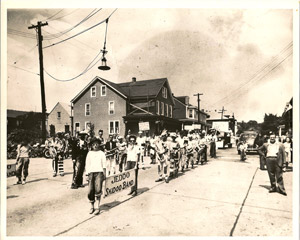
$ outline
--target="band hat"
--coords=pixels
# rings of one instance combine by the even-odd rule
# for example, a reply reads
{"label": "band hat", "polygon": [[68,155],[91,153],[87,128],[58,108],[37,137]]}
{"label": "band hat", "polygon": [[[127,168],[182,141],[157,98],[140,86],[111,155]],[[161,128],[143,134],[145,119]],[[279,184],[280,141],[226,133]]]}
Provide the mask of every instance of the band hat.
{"label": "band hat", "polygon": [[102,143],[102,141],[98,138],[93,138],[92,140],[91,138],[90,144],[94,144],[96,142],[101,145]]}
{"label": "band hat", "polygon": [[88,135],[88,132],[84,131],[81,131],[77,134],[84,135]]}
{"label": "band hat", "polygon": [[132,135],[129,137],[129,141],[131,142],[134,141],[135,143],[136,139],[136,136]]}

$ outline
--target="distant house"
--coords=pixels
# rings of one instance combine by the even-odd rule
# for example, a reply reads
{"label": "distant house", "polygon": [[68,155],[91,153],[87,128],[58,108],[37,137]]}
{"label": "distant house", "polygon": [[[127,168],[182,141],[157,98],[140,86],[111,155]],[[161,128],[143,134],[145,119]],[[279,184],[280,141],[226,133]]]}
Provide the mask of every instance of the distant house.
{"label": "distant house", "polygon": [[[189,103],[189,97],[187,96],[182,96],[176,97],[174,96],[175,105],[174,110],[174,118],[178,119],[181,123],[182,125],[182,129],[199,129],[206,130],[209,128],[209,124],[207,124],[207,119],[209,116],[208,114],[201,110],[199,112],[199,116],[198,113],[198,108],[194,106]],[[198,117],[200,117],[200,121],[198,121]]]}
{"label": "distant house", "polygon": [[78,131],[89,128],[90,123],[94,124],[94,128],[96,132],[100,129],[104,130],[104,138],[109,134],[118,134],[124,136],[130,128],[132,134],[137,134],[139,130],[143,130],[147,131],[151,134],[160,132],[165,128],[173,132],[180,127],[180,122],[173,117],[174,101],[170,87],[167,78],[156,79],[137,81],[134,77],[131,82],[121,83],[117,84],[96,76],[86,87],[71,100],[73,107],[73,114],[74,130]]}
{"label": "distant house", "polygon": [[48,131],[49,133],[58,132],[71,132],[71,105],[66,103],[58,102],[51,111],[48,116]]}
{"label": "distant house", "polygon": [[34,128],[41,129],[41,112],[25,111],[12,110],[8,109],[7,112],[7,131],[8,133],[15,129],[23,128],[24,129],[32,129]]}

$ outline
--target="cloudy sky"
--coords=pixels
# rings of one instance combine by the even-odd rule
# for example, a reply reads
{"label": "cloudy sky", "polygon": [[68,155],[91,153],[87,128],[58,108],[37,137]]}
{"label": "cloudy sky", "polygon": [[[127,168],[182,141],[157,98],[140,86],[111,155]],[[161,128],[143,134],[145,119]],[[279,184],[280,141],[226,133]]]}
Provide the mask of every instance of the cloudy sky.
{"label": "cloudy sky", "polygon": [[[201,106],[213,116],[217,116],[215,110],[226,109],[226,114],[234,114],[238,121],[256,120],[261,122],[265,113],[282,114],[285,104],[291,99],[293,92],[293,77],[292,73],[293,57],[293,10],[264,8],[256,9],[168,8],[160,9],[118,8],[109,19],[107,38],[107,60],[111,70],[105,72],[98,70],[99,63],[92,67],[88,72],[72,81],[58,81],[45,74],[45,84],[47,111],[51,110],[58,101],[68,102],[96,76],[118,83],[130,81],[132,77],[142,80],[167,77],[175,96],[189,95],[191,103],[196,105],[197,101],[193,94],[203,93]],[[8,109],[41,111],[38,50],[34,30],[27,27],[40,21],[47,21],[49,25],[42,28],[44,38],[43,45],[45,47],[74,35],[106,19],[116,9],[112,8],[57,8],[53,9],[8,9],[7,14],[7,105]],[[68,41],[44,49],[44,69],[56,79],[69,80],[83,72],[103,48],[105,29],[104,23]],[[75,26],[83,19],[93,13],[96,13],[82,24]]]}

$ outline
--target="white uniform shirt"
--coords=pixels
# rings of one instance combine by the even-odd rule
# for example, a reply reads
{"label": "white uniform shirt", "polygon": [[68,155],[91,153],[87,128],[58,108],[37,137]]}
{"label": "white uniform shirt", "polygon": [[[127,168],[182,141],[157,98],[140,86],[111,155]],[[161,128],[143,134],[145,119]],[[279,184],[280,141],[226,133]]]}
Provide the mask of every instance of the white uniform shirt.
{"label": "white uniform shirt", "polygon": [[106,168],[106,157],[104,152],[100,150],[98,151],[89,151],[86,158],[86,174],[93,172],[104,172],[104,168]]}
{"label": "white uniform shirt", "polygon": [[137,162],[138,158],[138,154],[140,153],[139,147],[135,145],[129,145],[127,148],[127,161],[130,161]]}

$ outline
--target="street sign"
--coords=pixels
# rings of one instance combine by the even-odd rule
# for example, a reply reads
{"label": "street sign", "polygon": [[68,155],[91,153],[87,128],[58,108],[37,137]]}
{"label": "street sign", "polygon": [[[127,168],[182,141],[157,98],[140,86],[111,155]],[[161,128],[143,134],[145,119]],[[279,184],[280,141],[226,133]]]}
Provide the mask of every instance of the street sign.
{"label": "street sign", "polygon": [[16,175],[16,164],[15,163],[13,164],[7,164],[7,177],[17,176]]}
{"label": "street sign", "polygon": [[139,122],[139,130],[142,131],[149,131],[150,129],[149,122]]}
{"label": "street sign", "polygon": [[133,186],[136,184],[135,179],[136,169],[132,169],[122,173],[108,177],[109,178],[106,178],[105,184],[104,197],[106,197],[112,195],[112,194],[120,192]]}

